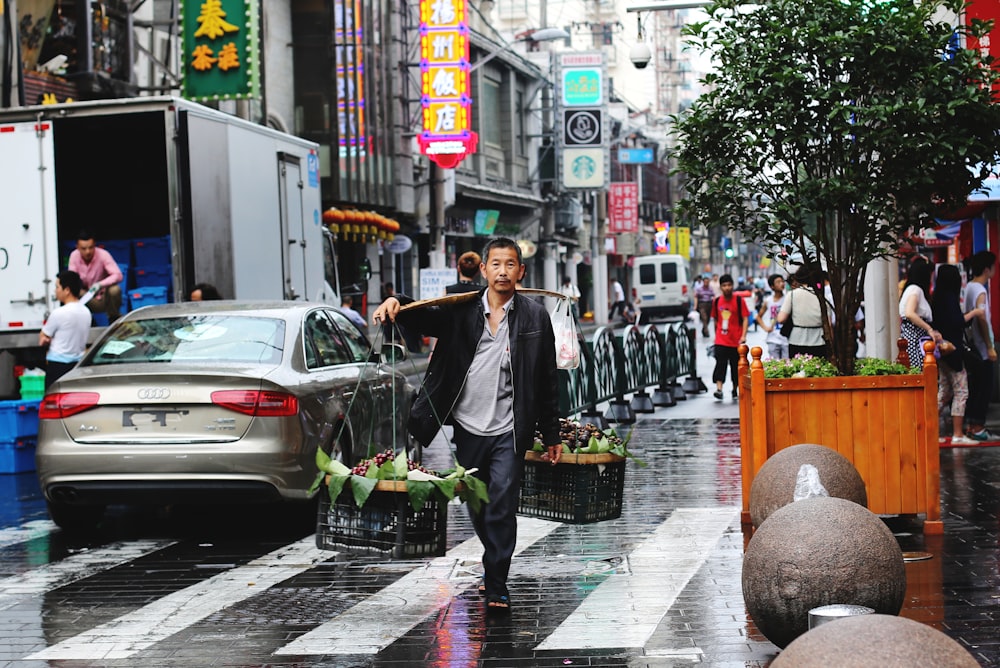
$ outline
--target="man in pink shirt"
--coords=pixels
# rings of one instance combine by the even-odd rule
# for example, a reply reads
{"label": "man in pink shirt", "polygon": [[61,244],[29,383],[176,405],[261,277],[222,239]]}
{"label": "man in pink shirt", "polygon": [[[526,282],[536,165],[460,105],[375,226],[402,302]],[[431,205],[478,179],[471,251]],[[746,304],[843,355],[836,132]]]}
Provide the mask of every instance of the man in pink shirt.
{"label": "man in pink shirt", "polygon": [[119,266],[109,252],[96,246],[93,234],[83,229],[77,236],[77,248],[70,254],[68,268],[78,273],[84,287],[92,297],[85,303],[91,312],[106,312],[109,324],[118,318],[122,299],[120,284],[123,276]]}

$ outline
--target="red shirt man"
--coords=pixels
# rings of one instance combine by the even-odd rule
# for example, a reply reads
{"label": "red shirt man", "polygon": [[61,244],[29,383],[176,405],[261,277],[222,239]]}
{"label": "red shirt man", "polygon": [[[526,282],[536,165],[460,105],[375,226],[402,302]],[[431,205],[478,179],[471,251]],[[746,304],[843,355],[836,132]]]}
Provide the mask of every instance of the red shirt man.
{"label": "red shirt man", "polygon": [[722,391],[726,373],[726,366],[730,368],[733,387],[731,397],[736,398],[738,394],[737,370],[739,357],[738,346],[745,342],[749,325],[749,310],[744,299],[735,295],[732,275],[727,274],[720,277],[721,296],[717,297],[713,303],[712,313],[715,323],[715,341],[714,352],[716,363],[713,378],[717,388],[713,396],[720,401],[723,397]]}

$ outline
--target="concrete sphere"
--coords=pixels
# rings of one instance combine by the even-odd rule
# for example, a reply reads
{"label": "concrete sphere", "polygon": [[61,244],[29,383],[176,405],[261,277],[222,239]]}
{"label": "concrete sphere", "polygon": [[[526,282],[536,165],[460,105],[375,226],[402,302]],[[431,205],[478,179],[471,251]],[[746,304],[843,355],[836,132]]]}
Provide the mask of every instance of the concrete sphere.
{"label": "concrete sphere", "polygon": [[915,666],[946,666],[950,668],[978,668],[979,663],[964,647],[944,633],[924,624],[905,618],[886,615],[865,615],[840,619],[817,626],[791,643],[771,664],[772,668],[826,668],[833,666],[840,668],[911,668]]}
{"label": "concrete sphere", "polygon": [[867,606],[877,613],[895,615],[901,610],[905,594],[906,578],[901,549],[891,532],[878,517],[858,504],[834,497],[811,497],[785,506],[777,510],[757,529],[746,548],[742,573],[742,589],[747,610],[760,631],[775,645],[783,647],[807,631],[809,610],[823,605],[844,604]]}
{"label": "concrete sphere", "polygon": [[847,458],[831,448],[814,444],[799,444],[782,449],[769,458],[759,470],[751,485],[749,509],[752,524],[755,528],[760,526],[768,516],[776,510],[792,502],[797,478],[801,465],[811,464],[818,470],[820,481],[830,496],[847,499],[867,508],[867,497],[865,485],[859,473]]}

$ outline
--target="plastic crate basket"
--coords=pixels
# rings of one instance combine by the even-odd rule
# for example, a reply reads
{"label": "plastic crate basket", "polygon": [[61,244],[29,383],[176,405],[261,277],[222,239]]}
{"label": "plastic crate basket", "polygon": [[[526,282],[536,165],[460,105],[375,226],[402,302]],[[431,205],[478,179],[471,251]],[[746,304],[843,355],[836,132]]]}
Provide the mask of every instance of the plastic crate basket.
{"label": "plastic crate basket", "polygon": [[34,436],[15,439],[0,441],[0,474],[13,474],[35,471],[35,454],[37,438]]}
{"label": "plastic crate basket", "polygon": [[609,454],[585,455],[563,455],[559,465],[553,466],[540,458],[539,453],[527,452],[524,464],[518,512],[523,515],[568,523],[580,524],[619,518],[622,508],[626,459]]}
{"label": "plastic crate basket", "polygon": [[[336,502],[331,504],[325,485],[321,488],[316,535],[317,548],[386,556],[399,559],[444,555],[446,550],[447,528],[447,505],[433,493],[419,512],[412,511],[406,491],[383,491],[386,487],[393,488],[393,481],[381,481],[362,508],[357,508],[347,484]],[[404,484],[398,487],[405,490]]]}
{"label": "plastic crate basket", "polygon": [[168,290],[167,286],[144,286],[146,287],[136,288],[129,291],[129,299],[132,309],[137,309],[145,306],[159,304],[166,304],[168,301]]}
{"label": "plastic crate basket", "polygon": [[37,435],[39,420],[38,415],[40,400],[10,400],[8,401],[0,401],[0,441],[10,441],[21,437]]}
{"label": "plastic crate basket", "polygon": [[135,266],[158,265],[167,265],[171,262],[170,239],[170,235],[161,237],[137,238],[132,240],[132,247]]}
{"label": "plastic crate basket", "polygon": [[33,400],[40,399],[44,396],[45,390],[45,374],[31,375],[25,374],[19,377],[20,391],[22,400]]}
{"label": "plastic crate basket", "polygon": [[154,265],[136,266],[133,270],[134,284],[136,288],[152,286],[168,286],[172,284],[172,267],[168,264],[166,265]]}

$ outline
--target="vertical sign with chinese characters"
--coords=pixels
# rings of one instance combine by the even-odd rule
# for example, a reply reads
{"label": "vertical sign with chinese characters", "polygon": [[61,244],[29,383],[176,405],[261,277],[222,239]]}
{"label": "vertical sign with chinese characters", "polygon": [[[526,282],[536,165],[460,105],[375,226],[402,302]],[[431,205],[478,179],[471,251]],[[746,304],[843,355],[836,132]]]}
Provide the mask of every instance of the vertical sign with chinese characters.
{"label": "vertical sign with chinese characters", "polygon": [[563,189],[602,189],[608,186],[609,161],[605,125],[607,92],[605,83],[607,79],[606,66],[603,52],[566,52],[555,55],[556,78],[559,88],[556,98],[557,106],[557,135],[560,139],[557,152],[559,183]]}
{"label": "vertical sign with chinese characters", "polygon": [[469,45],[469,32],[466,0],[420,0],[420,43],[421,97],[423,124],[418,140],[420,151],[443,168],[455,168],[466,155],[476,152],[478,137],[471,129],[471,115]]}
{"label": "vertical sign with chinese characters", "polygon": [[[980,19],[986,21],[995,21],[1000,15],[1000,0],[975,0],[965,7],[965,22],[970,25],[974,19]],[[992,29],[980,39],[970,37],[968,41],[968,49],[979,49],[983,58],[989,56],[1000,59],[1000,31],[995,24]],[[998,45],[992,45],[992,37],[996,32],[998,36]],[[1000,93],[1000,81],[994,85],[994,94]],[[1000,67],[995,59],[993,66],[995,68]]]}
{"label": "vertical sign with chinese characters", "polygon": [[[366,155],[365,114],[364,82],[363,77],[364,67],[362,43],[363,29],[361,22],[360,0],[336,0],[333,4],[335,28],[334,43],[337,91],[338,137],[340,158]],[[347,164],[342,164],[341,169],[348,169]]]}
{"label": "vertical sign with chinese characters", "polygon": [[259,95],[258,7],[257,0],[181,0],[181,20],[183,52],[181,56],[182,91],[184,98],[201,101],[228,99],[253,98]]}
{"label": "vertical sign with chinese characters", "polygon": [[617,182],[610,184],[608,199],[608,232],[613,234],[620,233],[638,233],[638,184],[629,182]]}

